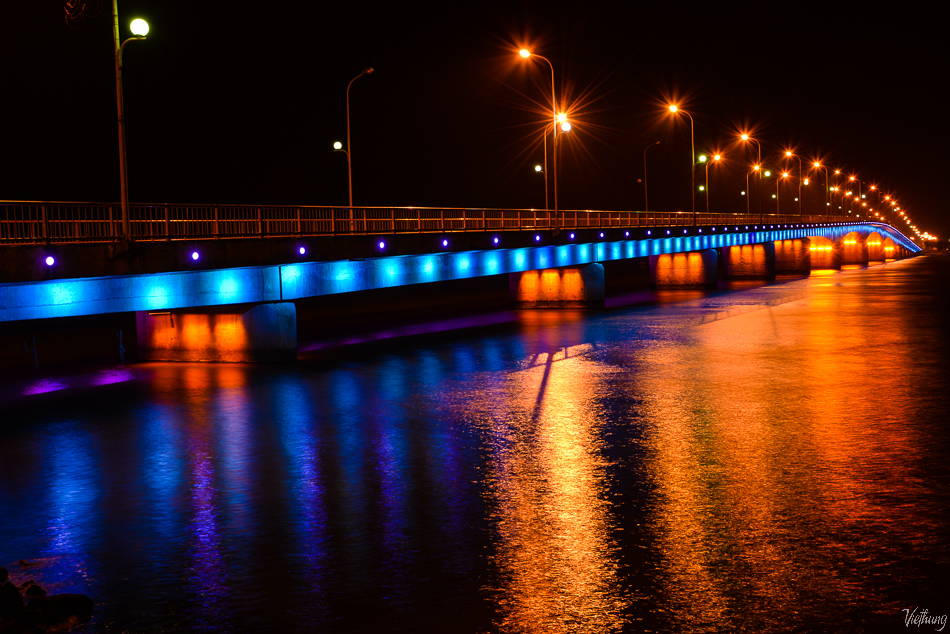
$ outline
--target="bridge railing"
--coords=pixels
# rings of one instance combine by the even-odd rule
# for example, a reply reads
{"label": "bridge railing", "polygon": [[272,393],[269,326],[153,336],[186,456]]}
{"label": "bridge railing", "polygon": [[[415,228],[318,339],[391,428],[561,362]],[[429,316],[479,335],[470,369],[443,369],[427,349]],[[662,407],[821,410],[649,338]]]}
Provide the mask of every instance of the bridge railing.
{"label": "bridge railing", "polygon": [[[837,222],[851,217],[704,213],[672,212],[573,210],[565,211],[469,208],[268,206],[254,205],[174,204],[132,204],[130,208],[130,227],[133,239],[141,241],[197,240],[258,237],[322,236],[529,230],[657,227],[728,224],[743,225]],[[119,203],[0,201],[0,244],[30,244],[106,242],[122,239],[122,215]]]}

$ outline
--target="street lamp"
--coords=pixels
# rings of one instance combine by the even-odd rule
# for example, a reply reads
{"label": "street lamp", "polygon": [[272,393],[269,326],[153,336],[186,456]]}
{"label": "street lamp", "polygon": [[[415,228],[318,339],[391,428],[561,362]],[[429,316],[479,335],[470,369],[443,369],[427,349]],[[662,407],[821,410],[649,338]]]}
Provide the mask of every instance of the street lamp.
{"label": "street lamp", "polygon": [[647,171],[646,154],[647,150],[661,143],[658,141],[646,147],[643,152],[644,160],[644,183],[645,205],[645,212],[648,212],[648,202],[647,179]]}
{"label": "street lamp", "polygon": [[120,43],[119,25],[117,7],[117,0],[112,1],[115,67],[117,99],[120,173],[120,193],[121,199],[123,236],[126,241],[131,241],[131,234],[129,204],[126,150],[124,104],[122,77],[122,54],[127,43],[133,40],[145,40],[149,29],[147,22],[142,19],[134,19],[130,24],[130,29],[134,36]]}
{"label": "street lamp", "polygon": [[[346,90],[347,137],[347,149],[343,150],[347,157],[348,171],[349,201],[349,207],[353,208],[352,177],[351,150],[350,123],[349,94],[351,84],[364,75],[372,74],[374,71],[374,67],[368,67],[350,81]],[[334,143],[334,149],[338,151],[342,151],[342,148],[335,147],[340,143]]]}
{"label": "street lamp", "polygon": [[[526,49],[521,49],[519,53],[521,57],[526,59],[532,56],[542,60],[547,63],[551,71],[552,95],[552,100],[551,104],[554,124],[554,134],[552,146],[553,156],[554,209],[555,215],[555,220],[558,211],[557,178],[557,152],[556,152],[558,132],[558,123],[566,123],[565,119],[559,120],[555,88],[555,79],[553,66],[549,60],[542,56],[532,53]],[[565,131],[570,130],[570,123],[567,128]]]}
{"label": "street lamp", "polygon": [[695,227],[697,223],[695,205],[695,167],[696,163],[694,141],[694,124],[693,119],[689,113],[679,108],[674,103],[669,106],[669,112],[674,113],[681,112],[689,118],[691,127],[691,201],[694,224]]}
{"label": "street lamp", "polygon": [[779,183],[782,181],[780,180],[789,178],[789,174],[787,171],[782,173],[780,177],[776,179],[776,199],[777,203],[776,212],[776,216],[780,216],[780,196]]}
{"label": "street lamp", "polygon": [[[755,143],[757,150],[757,155],[756,164],[761,166],[761,146],[759,142],[746,133],[740,134],[740,139],[745,142]],[[757,203],[759,207],[761,217],[761,174],[759,174],[757,184]],[[751,214],[751,210],[749,201],[747,198],[747,214]],[[758,167],[756,167],[756,171],[758,171]],[[747,192],[748,188],[748,181],[747,184]],[[747,175],[747,182],[748,180],[748,173]]]}
{"label": "street lamp", "polygon": [[716,154],[712,156],[712,160],[708,161],[705,156],[700,156],[700,161],[705,164],[705,176],[704,180],[706,199],[706,210],[708,215],[710,212],[710,189],[708,177],[708,167],[711,162],[716,162],[721,160],[721,154]]}
{"label": "street lamp", "polygon": [[797,158],[799,163],[799,171],[798,175],[799,179],[799,194],[798,198],[799,206],[799,215],[802,216],[803,215],[802,206],[802,190],[801,190],[803,182],[802,166],[801,157],[788,150],[785,151],[786,158]]}
{"label": "street lamp", "polygon": [[747,188],[746,186],[747,198],[747,216],[751,216],[750,201],[749,176],[752,172],[758,173],[760,169],[760,165],[756,164],[757,165],[753,165],[752,170],[747,172],[746,178]]}
{"label": "street lamp", "polygon": [[825,215],[827,216],[828,212],[830,191],[828,180],[828,175],[827,168],[822,165],[820,161],[816,161],[812,164],[814,168],[824,173],[825,179],[825,189],[824,187],[826,202]]}
{"label": "street lamp", "polygon": [[544,139],[545,147],[545,155],[544,157],[545,161],[544,163],[545,167],[542,167],[542,165],[536,165],[534,168],[535,172],[544,175],[545,195],[545,209],[548,209],[548,190],[546,172],[546,163],[547,165],[546,156],[546,129],[545,131]]}

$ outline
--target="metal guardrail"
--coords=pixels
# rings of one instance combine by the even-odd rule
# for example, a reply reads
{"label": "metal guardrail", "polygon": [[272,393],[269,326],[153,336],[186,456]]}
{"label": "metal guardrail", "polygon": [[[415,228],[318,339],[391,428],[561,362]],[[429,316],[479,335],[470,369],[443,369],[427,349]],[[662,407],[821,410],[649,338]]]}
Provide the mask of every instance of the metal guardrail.
{"label": "metal guardrail", "polygon": [[[160,241],[309,236],[324,236],[529,230],[658,227],[729,224],[786,224],[839,222],[850,217],[705,213],[614,211],[577,210],[563,211],[460,208],[430,208],[277,206],[193,204],[132,204],[130,208],[130,228],[135,241]],[[0,201],[0,245],[100,242],[122,240],[121,204],[114,203],[19,201]]]}

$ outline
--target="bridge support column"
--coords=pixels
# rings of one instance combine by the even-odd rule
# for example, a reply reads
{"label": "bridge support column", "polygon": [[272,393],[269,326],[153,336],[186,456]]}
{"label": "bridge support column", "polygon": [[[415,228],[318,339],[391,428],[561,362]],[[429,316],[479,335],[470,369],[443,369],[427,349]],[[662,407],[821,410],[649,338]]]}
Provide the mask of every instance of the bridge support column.
{"label": "bridge support column", "polygon": [[776,246],[774,242],[722,247],[722,257],[720,261],[720,273],[724,279],[759,279],[774,280],[776,272]]}
{"label": "bridge support column", "polygon": [[296,310],[292,302],[252,305],[241,305],[149,312],[136,312],[139,359],[149,361],[218,362],[270,362],[295,360],[297,356]]}
{"label": "bridge support column", "polygon": [[811,268],[811,260],[810,241],[806,238],[798,238],[794,239],[774,241],[775,255],[775,273],[790,275],[794,274],[809,275]]}
{"label": "bridge support column", "polygon": [[509,293],[512,301],[518,308],[574,308],[578,307],[603,308],[605,297],[605,281],[603,264],[594,263],[585,266],[544,269],[509,274]]}
{"label": "bridge support column", "polygon": [[716,289],[718,284],[718,255],[715,249],[708,250],[670,254],[653,255],[649,257],[650,265],[651,286],[656,289]]}
{"label": "bridge support column", "polygon": [[861,235],[856,232],[851,232],[842,238],[835,248],[840,248],[841,252],[841,264],[846,265],[862,265],[866,266],[869,262],[869,253],[866,241]]}
{"label": "bridge support column", "polygon": [[841,270],[841,250],[839,245],[826,238],[819,236],[813,236],[809,238],[810,243],[809,245],[811,264],[812,270],[821,269],[830,269]]}

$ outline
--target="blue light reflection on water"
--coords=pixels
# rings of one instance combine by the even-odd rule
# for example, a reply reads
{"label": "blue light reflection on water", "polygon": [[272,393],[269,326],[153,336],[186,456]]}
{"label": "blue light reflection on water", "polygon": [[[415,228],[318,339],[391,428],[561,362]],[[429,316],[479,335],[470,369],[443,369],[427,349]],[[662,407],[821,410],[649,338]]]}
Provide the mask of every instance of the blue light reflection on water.
{"label": "blue light reflection on water", "polygon": [[935,589],[948,570],[946,466],[948,404],[947,325],[932,304],[949,277],[922,260],[855,271],[633,310],[523,312],[517,326],[397,345],[317,364],[282,367],[151,364],[132,368],[130,379],[104,383],[63,380],[78,388],[30,395],[30,425],[4,429],[0,451],[0,503],[21,521],[0,533],[0,566],[23,558],[43,561],[30,575],[97,596],[101,612],[85,631],[266,631],[608,631],[626,626],[665,631],[862,629],[889,623],[901,629],[900,608],[938,600]]}

